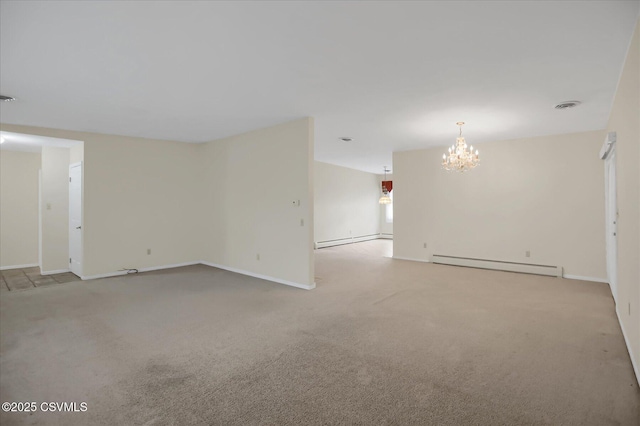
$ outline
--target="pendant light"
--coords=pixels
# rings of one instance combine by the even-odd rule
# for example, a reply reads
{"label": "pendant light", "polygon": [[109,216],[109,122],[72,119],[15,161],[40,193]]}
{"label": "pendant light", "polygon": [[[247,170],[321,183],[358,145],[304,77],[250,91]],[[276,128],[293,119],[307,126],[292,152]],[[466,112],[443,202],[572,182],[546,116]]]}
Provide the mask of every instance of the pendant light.
{"label": "pendant light", "polygon": [[[391,204],[391,199],[389,196],[389,192],[386,186],[382,185],[382,195],[379,199],[379,204],[386,205]],[[385,176],[384,181],[386,181],[386,175],[389,170],[388,170],[386,166],[384,168],[384,174]]]}

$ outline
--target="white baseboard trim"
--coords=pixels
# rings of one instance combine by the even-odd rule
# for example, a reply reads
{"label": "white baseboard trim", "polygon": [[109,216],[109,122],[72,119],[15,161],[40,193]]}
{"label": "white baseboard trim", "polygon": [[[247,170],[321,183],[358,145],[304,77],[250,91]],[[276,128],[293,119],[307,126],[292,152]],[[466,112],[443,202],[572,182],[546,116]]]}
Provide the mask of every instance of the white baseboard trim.
{"label": "white baseboard trim", "polygon": [[91,275],[87,276],[88,275],[82,275],[80,278],[83,280],[89,280],[119,276],[126,275],[128,271],[115,271],[117,272],[112,272],[100,274]]}
{"label": "white baseboard trim", "polygon": [[563,270],[561,266],[533,264],[499,260],[464,257],[439,254],[433,254],[431,257],[431,263],[467,267],[481,269],[502,271],[559,277],[562,277]]}
{"label": "white baseboard trim", "polygon": [[371,234],[369,235],[360,236],[354,237],[347,237],[339,239],[331,240],[326,241],[314,242],[314,249],[317,249],[329,247],[354,243],[367,241],[381,238],[379,234]]}
{"label": "white baseboard trim", "polygon": [[391,234],[381,233],[378,238],[381,239],[393,239],[393,234]]}
{"label": "white baseboard trim", "polygon": [[[203,262],[194,261],[192,262],[186,262],[174,264],[157,266],[142,268],[131,268],[136,269],[140,272],[147,272],[166,269],[195,265]],[[106,273],[87,276],[84,275],[80,277],[83,280],[87,280],[120,276],[127,275],[129,271],[125,270],[117,271]]]}
{"label": "white baseboard trim", "polygon": [[244,270],[223,265],[216,264],[209,262],[204,261],[199,262],[207,266],[221,269],[240,274],[249,276],[290,286],[307,290],[313,290],[316,286],[315,282],[311,285],[307,285],[277,278],[255,273],[248,271]]}
{"label": "white baseboard trim", "polygon": [[429,260],[425,259],[410,258],[395,256],[393,256],[392,259],[409,261],[413,261],[426,263],[430,263]]}
{"label": "white baseboard trim", "polygon": [[[276,278],[239,269],[204,261],[194,261],[192,262],[188,262],[166,265],[143,268],[136,268],[140,273],[166,269],[195,265],[200,264],[225,270],[236,273],[291,286],[308,290],[314,289],[316,286],[314,282],[313,285],[306,285]],[[87,276],[83,275],[80,279],[84,280],[88,280],[113,277],[127,275],[127,270],[117,271],[107,273]]]}
{"label": "white baseboard trim", "polygon": [[30,264],[12,265],[0,267],[0,270],[22,269],[25,268],[36,267],[40,265],[36,263],[34,264]]}
{"label": "white baseboard trim", "polygon": [[581,276],[569,274],[565,274],[564,273],[563,278],[575,280],[579,280],[595,282],[606,283],[608,284],[608,280],[600,278],[591,277],[585,276]]}
{"label": "white baseboard trim", "polygon": [[143,268],[138,269],[139,272],[147,272],[159,270],[175,268],[195,265],[203,263],[199,261],[193,261],[191,262],[185,262],[174,264],[158,266]]}
{"label": "white baseboard trim", "polygon": [[614,308],[616,312],[616,315],[618,319],[626,345],[631,361],[632,365],[636,378],[638,384],[640,384],[640,367],[637,363],[629,341],[627,333],[626,333],[624,325],[620,318],[620,315],[617,309],[618,308]]}
{"label": "white baseboard trim", "polygon": [[43,271],[42,270],[40,274],[43,275],[47,275],[58,274],[63,273],[70,272],[70,269],[61,269],[59,270]]}

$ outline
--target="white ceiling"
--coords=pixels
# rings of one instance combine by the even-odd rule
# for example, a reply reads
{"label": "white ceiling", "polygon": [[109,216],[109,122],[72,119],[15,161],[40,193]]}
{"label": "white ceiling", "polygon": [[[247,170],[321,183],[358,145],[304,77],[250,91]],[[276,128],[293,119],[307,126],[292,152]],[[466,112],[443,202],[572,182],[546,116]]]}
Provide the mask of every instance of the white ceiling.
{"label": "white ceiling", "polygon": [[40,136],[0,131],[0,136],[5,141],[0,146],[1,150],[32,152],[41,152],[43,146],[50,146],[62,148],[70,148],[76,145],[82,144],[84,142],[80,141]]}
{"label": "white ceiling", "polygon": [[[456,121],[467,121],[464,132],[470,143],[601,129],[606,125],[615,90],[638,15],[639,1],[607,1],[335,2],[0,2],[0,92],[18,98],[15,102],[0,104],[1,122],[194,142],[203,142],[305,116],[316,117],[315,159],[380,174],[384,165],[391,165],[391,152],[451,144],[457,133]],[[552,106],[565,100],[579,100],[584,103],[574,110],[556,111]],[[338,141],[340,135],[356,138],[350,143]]]}

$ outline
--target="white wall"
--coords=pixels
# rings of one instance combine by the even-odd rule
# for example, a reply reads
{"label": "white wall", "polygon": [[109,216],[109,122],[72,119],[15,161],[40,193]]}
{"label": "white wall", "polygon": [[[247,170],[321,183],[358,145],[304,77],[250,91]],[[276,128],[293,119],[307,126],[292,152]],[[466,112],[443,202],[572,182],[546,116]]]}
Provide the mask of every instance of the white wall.
{"label": "white wall", "polygon": [[39,153],[35,153],[0,150],[0,268],[25,265],[38,265],[38,203],[39,171],[41,163],[41,157]]}
{"label": "white wall", "polygon": [[355,170],[316,161],[315,166],[314,193],[315,201],[314,234],[314,241],[319,242],[344,239],[375,234],[380,234],[380,209],[378,201],[381,194],[379,180],[375,174]]}
{"label": "white wall", "polygon": [[[388,223],[386,220],[386,213],[387,205],[379,205],[380,225],[380,233],[387,235],[393,235],[393,223]],[[382,181],[386,180],[384,175],[379,175],[378,184],[378,189],[381,190]],[[393,175],[387,172],[386,179],[393,181]],[[394,207],[392,202],[391,209],[395,208]]]}
{"label": "white wall", "polygon": [[634,364],[636,375],[640,381],[640,215],[640,175],[639,170],[640,156],[640,21],[639,19],[632,41],[618,87],[608,125],[607,131],[615,131],[617,136],[617,152],[616,159],[618,210],[619,215],[617,227],[618,243],[618,299],[616,308]]}
{"label": "white wall", "polygon": [[[310,288],[314,285],[312,240],[313,236],[313,119],[306,118],[295,121],[211,142],[200,147],[204,170],[202,199],[204,216],[201,231],[204,236],[204,260],[213,264]],[[293,205],[298,199],[301,205]]]}
{"label": "white wall", "polygon": [[84,160],[84,144],[81,142],[76,145],[71,147],[70,150],[70,156],[69,163],[72,164],[80,162]]}
{"label": "white wall", "polygon": [[[198,170],[199,154],[197,145],[165,141],[25,126],[2,124],[2,130],[20,133],[75,140],[84,141],[84,175],[83,272],[85,276],[91,276],[114,273],[123,268],[144,268],[198,261],[201,253],[198,201],[201,191],[198,185]],[[68,185],[68,165],[71,160],[80,158],[78,149],[73,153],[67,149],[66,166],[66,185]],[[68,268],[68,243],[66,248],[59,247],[66,260],[65,267]],[[68,219],[65,215],[64,233],[67,233]],[[151,255],[147,255],[147,249],[151,249]]]}
{"label": "white wall", "polygon": [[68,189],[70,149],[66,148],[43,146],[41,155],[42,185],[41,191],[42,202],[41,206],[42,222],[42,263],[41,268],[42,272],[69,270],[69,233],[68,229],[69,201],[69,193]]}
{"label": "white wall", "polygon": [[193,144],[106,135],[81,135],[84,141],[84,275],[89,276],[108,273],[127,268],[147,268],[198,261],[201,254],[201,232],[199,219],[198,200],[201,195],[197,166],[199,159],[198,146]]}
{"label": "white wall", "polygon": [[[440,169],[441,157],[446,148],[442,148],[394,153],[394,256],[407,258],[428,260],[433,253],[465,257],[562,266],[566,274],[605,280],[604,189],[603,165],[597,156],[604,137],[604,131],[597,131],[481,144],[481,164],[475,169],[463,174]],[[528,249],[532,257],[524,256]]]}
{"label": "white wall", "polygon": [[[125,268],[141,269],[204,261],[252,274],[309,287],[313,286],[313,159],[313,119],[306,118],[289,123],[205,144],[195,144],[6,124],[0,126],[4,131],[84,141],[84,176],[83,271],[86,277],[114,274]],[[67,153],[67,161],[80,158],[80,154]],[[68,266],[68,248],[60,248]],[[301,200],[301,207],[293,207],[292,200]],[[255,260],[259,252],[262,260]]]}

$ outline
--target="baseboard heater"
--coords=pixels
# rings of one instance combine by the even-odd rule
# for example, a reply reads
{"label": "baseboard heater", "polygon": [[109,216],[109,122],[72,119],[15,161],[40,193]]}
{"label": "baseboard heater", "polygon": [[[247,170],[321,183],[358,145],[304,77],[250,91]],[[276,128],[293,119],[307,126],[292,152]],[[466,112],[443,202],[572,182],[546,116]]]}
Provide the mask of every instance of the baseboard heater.
{"label": "baseboard heater", "polygon": [[316,242],[314,244],[314,248],[317,249],[333,246],[348,244],[365,241],[372,240],[380,238],[380,234],[371,234],[368,235],[353,237],[331,240]]}
{"label": "baseboard heater", "polygon": [[434,263],[447,265],[458,266],[514,272],[558,277],[562,277],[563,273],[563,268],[559,266],[542,265],[502,261],[461,257],[441,255],[434,254],[431,261]]}

